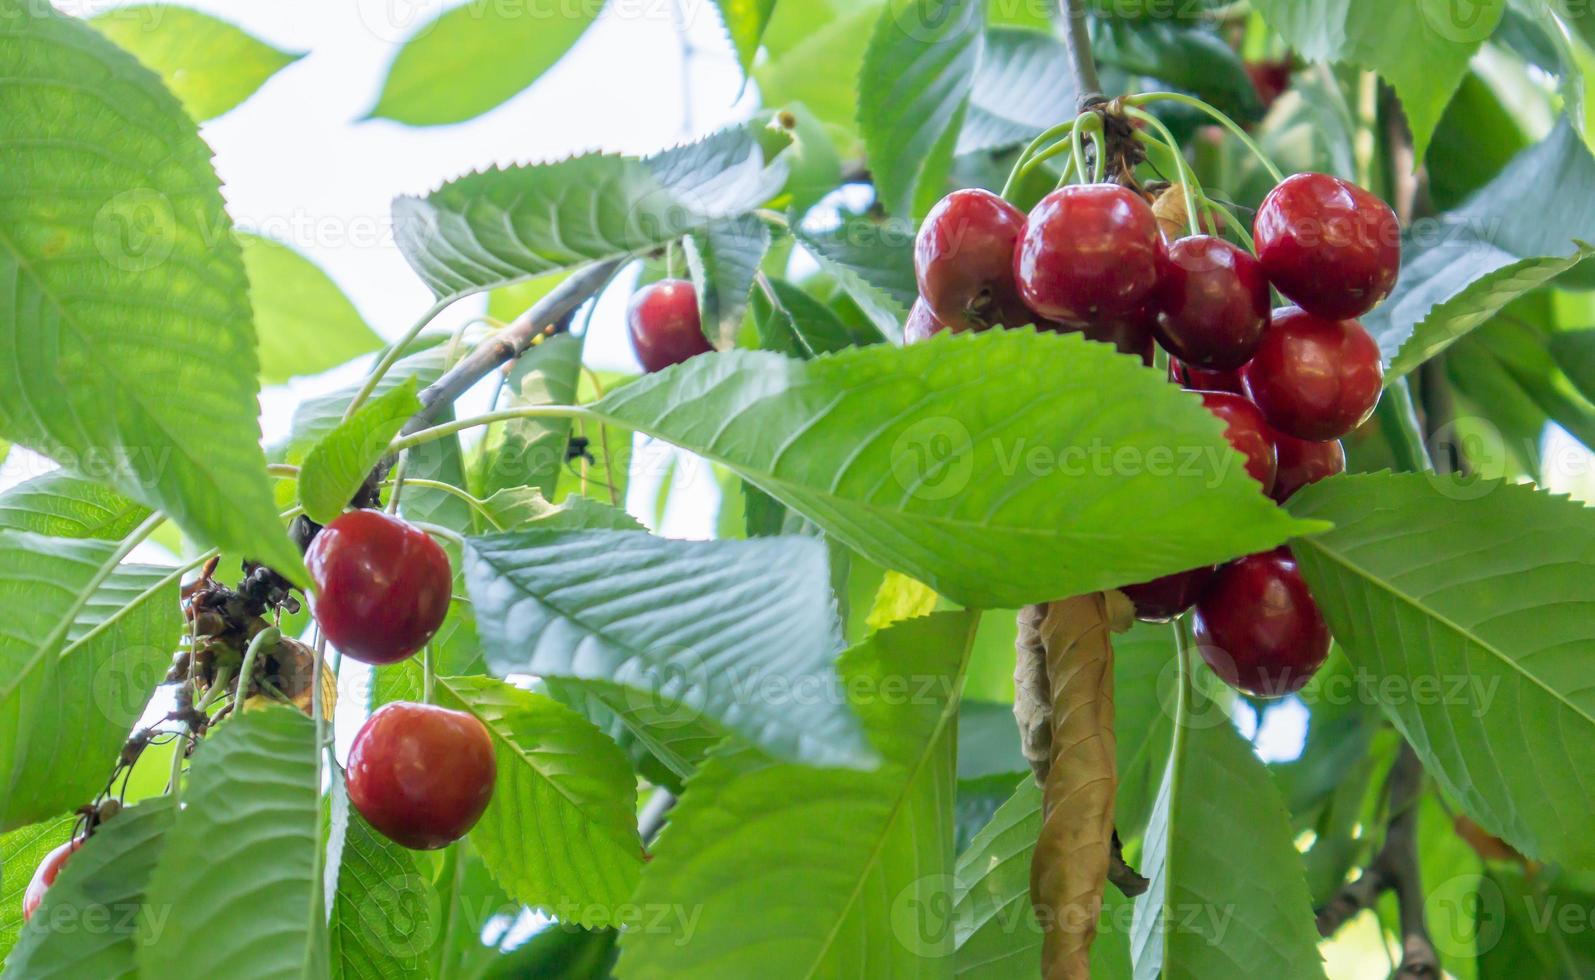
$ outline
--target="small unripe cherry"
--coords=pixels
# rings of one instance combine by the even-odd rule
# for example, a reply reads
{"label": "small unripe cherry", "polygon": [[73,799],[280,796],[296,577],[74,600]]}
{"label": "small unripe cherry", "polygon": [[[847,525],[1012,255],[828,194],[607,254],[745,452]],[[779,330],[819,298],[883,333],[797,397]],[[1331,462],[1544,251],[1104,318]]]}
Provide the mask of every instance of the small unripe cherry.
{"label": "small unripe cherry", "polygon": [[338,516],[316,536],[306,554],[306,566],[315,589],[311,598],[313,613],[325,637],[345,655],[366,664],[381,665],[398,662],[415,653],[433,636],[447,615],[452,593],[452,574],[446,552],[424,531],[396,517],[374,510],[356,510]]}
{"label": "small unripe cherry", "polygon": [[634,351],[646,371],[652,373],[714,349],[702,330],[696,293],[692,283],[677,279],[664,279],[642,287],[632,296],[627,313],[628,328]]}
{"label": "small unripe cherry", "polygon": [[1033,320],[1019,298],[1012,275],[1014,247],[1026,221],[1022,212],[999,196],[979,188],[954,191],[931,208],[916,237],[914,255],[916,277],[921,297],[934,317],[952,331],[981,330],[994,326],[1019,327]]}
{"label": "small unripe cherry", "polygon": [[1371,193],[1341,178],[1319,173],[1302,173],[1286,178],[1266,195],[1254,219],[1254,240],[1259,261],[1274,287],[1304,310],[1326,319],[1339,320],[1358,317],[1368,312],[1390,293],[1398,276],[1401,250],[1399,221],[1391,208]]}
{"label": "small unripe cherry", "polygon": [[1329,630],[1288,549],[1250,555],[1220,568],[1196,604],[1195,633],[1200,652],[1211,669],[1230,686],[1261,698],[1283,697],[1303,687],[1327,658],[1331,641]]}
{"label": "small unripe cherry", "polygon": [[469,713],[414,702],[393,702],[376,710],[356,734],[348,758],[347,778],[350,803],[372,827],[400,845],[417,850],[439,849],[461,838],[477,823],[492,798],[496,774],[496,760],[491,737],[482,722]]}
{"label": "small unripe cherry", "polygon": [[38,866],[24,892],[22,907],[23,921],[28,921],[38,909],[47,891],[54,883],[70,856],[78,850],[84,842],[83,837],[75,837],[49,851]]}
{"label": "small unripe cherry", "polygon": [[1336,439],[1354,430],[1372,414],[1382,391],[1383,371],[1378,344],[1356,320],[1326,320],[1297,308],[1276,310],[1272,324],[1250,363],[1242,371],[1248,393],[1273,428],[1296,438],[1319,442]]}
{"label": "small unripe cherry", "polygon": [[1273,437],[1278,463],[1275,482],[1271,495],[1277,502],[1284,502],[1304,486],[1345,471],[1346,459],[1343,446],[1338,440],[1319,442],[1302,440],[1274,431]]}
{"label": "small unripe cherry", "polygon": [[1074,323],[1088,323],[1132,314],[1150,301],[1166,247],[1151,208],[1143,197],[1116,184],[1070,185],[1047,194],[1032,211],[1014,254],[1014,276],[1024,303],[1041,318]]}

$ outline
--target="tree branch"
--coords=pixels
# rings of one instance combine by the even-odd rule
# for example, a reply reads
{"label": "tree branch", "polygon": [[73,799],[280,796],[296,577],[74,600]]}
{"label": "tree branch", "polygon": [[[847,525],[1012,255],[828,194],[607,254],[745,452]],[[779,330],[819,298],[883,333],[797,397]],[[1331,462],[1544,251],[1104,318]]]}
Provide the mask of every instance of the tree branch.
{"label": "tree branch", "polygon": [[1060,0],[1064,41],[1069,54],[1076,87],[1078,108],[1083,110],[1102,100],[1101,85],[1091,47],[1084,0]]}

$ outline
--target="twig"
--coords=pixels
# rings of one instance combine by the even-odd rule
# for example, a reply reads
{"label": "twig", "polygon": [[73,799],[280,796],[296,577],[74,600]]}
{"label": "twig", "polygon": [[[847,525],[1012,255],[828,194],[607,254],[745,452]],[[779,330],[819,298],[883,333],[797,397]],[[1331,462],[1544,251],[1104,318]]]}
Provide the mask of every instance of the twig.
{"label": "twig", "polygon": [[1060,0],[1060,10],[1063,20],[1064,42],[1069,54],[1073,73],[1076,84],[1078,108],[1083,110],[1102,100],[1101,86],[1090,44],[1089,32],[1083,0]]}

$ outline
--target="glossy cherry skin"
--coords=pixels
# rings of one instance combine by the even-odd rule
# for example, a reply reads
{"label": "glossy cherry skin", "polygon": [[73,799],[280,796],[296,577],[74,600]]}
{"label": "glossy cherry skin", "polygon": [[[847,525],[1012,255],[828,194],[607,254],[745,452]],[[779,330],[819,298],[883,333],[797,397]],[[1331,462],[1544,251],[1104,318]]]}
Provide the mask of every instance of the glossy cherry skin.
{"label": "glossy cherry skin", "polygon": [[319,532],[306,554],[306,565],[315,588],[312,598],[312,610],[325,637],[345,655],[364,663],[378,665],[395,663],[415,653],[434,635],[446,616],[452,592],[452,575],[447,554],[424,531],[398,518],[376,510],[357,510],[339,516]]}
{"label": "glossy cherry skin", "polygon": [[1026,222],[1023,213],[1000,197],[982,189],[965,189],[948,194],[932,209],[921,226],[915,242],[915,271],[921,297],[937,320],[953,331],[982,330],[995,325],[1018,327],[1034,320],[1021,302],[1012,277],[1014,248]]}
{"label": "glossy cherry skin", "polygon": [[69,857],[82,846],[84,839],[78,836],[48,852],[37,868],[24,893],[22,907],[23,921],[28,921],[37,910],[43,899],[47,890],[53,885]]}
{"label": "glossy cherry skin", "polygon": [[1041,318],[1076,323],[1094,322],[1133,314],[1151,299],[1166,249],[1151,207],[1142,197],[1113,183],[1062,187],[1043,198],[1029,214],[1024,234],[1014,255],[1014,275],[1022,300]]}
{"label": "glossy cherry skin", "polygon": [[1196,603],[1195,629],[1198,646],[1209,667],[1230,686],[1261,698],[1282,697],[1302,688],[1327,658],[1332,637],[1287,548],[1276,551],[1252,555],[1223,566]]}
{"label": "glossy cherry skin", "polygon": [[1302,487],[1345,471],[1346,459],[1342,444],[1337,440],[1318,442],[1298,439],[1275,431],[1273,437],[1278,463],[1275,482],[1271,495],[1277,502],[1284,502]]}
{"label": "glossy cherry skin", "polygon": [[1364,189],[1334,176],[1304,172],[1283,180],[1265,197],[1254,220],[1254,238],[1257,256],[1270,281],[1279,291],[1303,309],[1326,319],[1349,319],[1365,314],[1390,293],[1400,268],[1400,228],[1392,208]]}
{"label": "glossy cherry skin", "polygon": [[1215,567],[1205,566],[1199,568],[1173,574],[1120,589],[1134,603],[1136,618],[1148,622],[1166,622],[1190,608],[1202,594],[1215,573]]}
{"label": "glossy cherry skin", "polygon": [[646,371],[651,373],[682,362],[696,355],[711,352],[713,347],[703,333],[695,289],[689,281],[667,278],[643,287],[632,296],[627,313],[628,328],[634,352]]}
{"label": "glossy cherry skin", "polygon": [[946,329],[945,325],[936,319],[922,298],[916,300],[911,308],[904,325],[903,337],[905,346],[927,340]]}
{"label": "glossy cherry skin", "polygon": [[1244,395],[1244,383],[1239,370],[1217,371],[1210,371],[1186,365],[1174,358],[1170,358],[1168,367],[1169,379],[1188,390],[1211,391],[1221,391]]}
{"label": "glossy cherry skin", "polygon": [[366,821],[391,840],[413,850],[439,849],[463,837],[477,822],[492,798],[497,765],[490,735],[482,723],[468,713],[412,702],[394,702],[377,709],[357,733],[348,756],[347,779],[350,802]]}
{"label": "glossy cherry skin", "polygon": [[1243,250],[1217,237],[1198,235],[1180,239],[1168,248],[1167,260],[1160,271],[1156,293],[1156,339],[1167,351],[1188,365],[1210,370],[1234,370],[1250,359],[1270,321],[1269,283],[1256,259]]}
{"label": "glossy cherry skin", "polygon": [[1153,352],[1153,323],[1155,316],[1149,307],[1143,307],[1121,316],[1105,317],[1082,323],[1072,323],[1042,320],[1037,325],[1039,329],[1066,333],[1081,332],[1090,340],[1113,345],[1120,353],[1141,357],[1145,364],[1151,365]]}
{"label": "glossy cherry skin", "polygon": [[1358,322],[1351,320],[1327,320],[1293,307],[1275,312],[1273,322],[1253,358],[1242,372],[1248,394],[1275,429],[1300,439],[1323,441],[1336,439],[1352,431],[1372,414],[1382,390],[1383,371],[1378,345]]}
{"label": "glossy cherry skin", "polygon": [[1198,392],[1205,407],[1226,424],[1225,435],[1232,446],[1245,457],[1246,473],[1261,484],[1265,493],[1272,489],[1276,476],[1277,460],[1271,431],[1260,410],[1245,397],[1227,392]]}

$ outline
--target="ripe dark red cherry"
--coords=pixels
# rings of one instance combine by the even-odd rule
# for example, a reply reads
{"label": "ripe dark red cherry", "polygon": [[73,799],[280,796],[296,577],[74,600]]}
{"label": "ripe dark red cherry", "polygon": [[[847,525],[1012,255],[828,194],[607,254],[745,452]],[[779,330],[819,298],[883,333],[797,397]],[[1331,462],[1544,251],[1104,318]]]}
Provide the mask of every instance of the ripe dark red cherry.
{"label": "ripe dark red cherry", "polygon": [[915,270],[920,293],[931,313],[951,331],[980,330],[996,325],[1019,327],[1034,319],[1021,302],[1013,281],[1013,250],[1026,222],[1023,213],[1000,197],[982,189],[965,189],[948,194],[932,209],[919,230],[915,244]]}
{"label": "ripe dark red cherry", "polygon": [[1242,371],[1248,393],[1274,428],[1302,440],[1327,441],[1345,435],[1366,420],[1375,408],[1382,389],[1383,372],[1378,344],[1357,321],[1324,319],[1293,307],[1275,311],[1272,325],[1250,363]]}
{"label": "ripe dark red cherry", "polygon": [[1289,552],[1283,549],[1249,556],[1222,567],[1197,602],[1195,624],[1197,642],[1205,661],[1225,683],[1258,697],[1280,697],[1301,689],[1327,658],[1331,635]]}
{"label": "ripe dark red cherry", "polygon": [[373,827],[393,841],[413,850],[439,849],[463,837],[478,821],[491,799],[496,775],[496,760],[490,736],[483,724],[470,714],[412,702],[396,702],[385,705],[372,714],[353,740],[348,759],[347,778],[350,802]]}
{"label": "ripe dark red cherry", "polygon": [[1120,589],[1134,603],[1136,618],[1148,622],[1165,622],[1189,609],[1203,592],[1215,573],[1215,567],[1206,566],[1174,574]]}
{"label": "ripe dark red cherry", "polygon": [[1205,407],[1226,423],[1225,436],[1232,446],[1245,457],[1246,472],[1261,484],[1265,493],[1272,489],[1276,475],[1277,461],[1271,432],[1260,410],[1243,396],[1225,392],[1199,392]]}
{"label": "ripe dark red cherry", "polygon": [[1023,300],[1035,314],[1047,319],[1076,323],[1091,322],[1132,314],[1151,298],[1164,254],[1163,240],[1151,208],[1142,197],[1113,183],[1066,186],[1045,196],[1032,211],[1014,257],[1014,276]]}
{"label": "ripe dark red cherry", "polygon": [[922,342],[945,330],[945,326],[936,319],[923,299],[916,299],[904,324],[904,345]]}
{"label": "ripe dark red cherry", "polygon": [[24,893],[22,907],[23,921],[28,921],[37,910],[43,899],[46,892],[54,883],[69,857],[82,846],[84,839],[80,837],[75,837],[48,852],[37,868]]}
{"label": "ripe dark red cherry", "polygon": [[628,307],[627,322],[634,352],[646,371],[654,372],[684,361],[696,355],[710,352],[714,349],[702,330],[696,294],[692,283],[676,279],[666,279],[644,286],[634,294]]}
{"label": "ripe dark red cherry", "polygon": [[1210,370],[1232,370],[1249,361],[1269,323],[1269,285],[1260,265],[1249,253],[1217,237],[1198,235],[1180,239],[1168,248],[1167,260],[1160,271],[1156,293],[1156,338],[1165,349],[1186,364]]}
{"label": "ripe dark red cherry", "polygon": [[337,517],[317,535],[306,555],[306,565],[315,588],[311,601],[314,615],[327,639],[344,654],[363,663],[381,665],[400,661],[416,652],[431,638],[446,617],[452,590],[452,575],[447,554],[424,531],[395,517],[376,510],[356,510]]}
{"label": "ripe dark red cherry", "polygon": [[1283,180],[1264,198],[1253,223],[1256,253],[1272,285],[1303,309],[1326,319],[1350,319],[1368,312],[1392,291],[1400,265],[1400,227],[1392,208],[1367,191],[1335,176],[1304,172]]}
{"label": "ripe dark red cherry", "polygon": [[1119,352],[1141,357],[1145,364],[1150,365],[1152,361],[1153,329],[1154,315],[1144,306],[1123,316],[1105,317],[1079,324],[1044,320],[1037,323],[1038,329],[1067,333],[1081,332],[1090,340],[1113,345]]}
{"label": "ripe dark red cherry", "polygon": [[1346,461],[1343,447],[1338,440],[1319,442],[1300,440],[1276,431],[1273,436],[1278,463],[1275,484],[1271,495],[1277,502],[1283,502],[1304,486],[1345,471]]}
{"label": "ripe dark red cherry", "polygon": [[1217,371],[1209,371],[1183,364],[1176,359],[1170,358],[1168,367],[1170,380],[1188,390],[1211,391],[1221,391],[1244,395],[1244,384],[1239,370]]}

